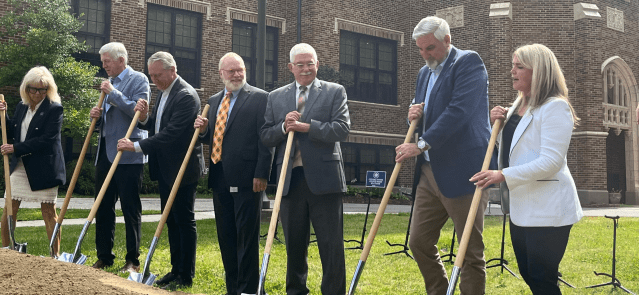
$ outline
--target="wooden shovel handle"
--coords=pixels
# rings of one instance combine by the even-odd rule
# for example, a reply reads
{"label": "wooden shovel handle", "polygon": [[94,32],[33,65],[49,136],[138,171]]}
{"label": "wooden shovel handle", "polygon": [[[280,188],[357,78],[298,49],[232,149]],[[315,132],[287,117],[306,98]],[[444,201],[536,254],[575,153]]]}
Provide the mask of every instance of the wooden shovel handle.
{"label": "wooden shovel handle", "polygon": [[[381,223],[382,218],[386,208],[388,202],[392,193],[393,188],[399,173],[401,169],[402,162],[396,163],[382,199],[378,208],[376,216],[365,245],[361,254],[360,260],[365,262],[368,256],[371,249],[377,232]],[[418,123],[418,120],[413,120],[410,126],[405,138],[404,143],[409,143]]]}
{"label": "wooden shovel handle", "polygon": [[[159,239],[167,219],[172,207],[175,197],[179,189],[183,176],[188,165],[189,160],[200,133],[200,128],[195,128],[193,136],[184,159],[177,176],[165,206],[154,236]],[[209,108],[209,104],[206,104],[202,112],[202,117],[205,118],[207,117]]]}
{"label": "wooden shovel handle", "polygon": [[[4,167],[5,189],[6,196],[5,199],[5,204],[7,212],[7,216],[12,216],[12,199],[11,192],[10,173],[10,169],[9,156],[5,154],[3,157]],[[5,115],[6,117],[6,110],[0,112],[0,123],[2,126],[2,144],[7,144],[6,120]],[[4,95],[0,93],[0,102],[4,102]]]}
{"label": "wooden shovel handle", "polygon": [[[99,118],[93,118],[85,139],[81,152],[77,161],[76,166],[68,187],[66,195],[58,216],[57,223],[61,224],[64,219],[67,209],[80,173],[86,153],[88,149],[91,139],[93,133],[96,125]],[[102,91],[98,102],[96,107],[101,107],[105,98],[106,94]]]}
{"label": "wooden shovel handle", "polygon": [[294,133],[292,130],[288,135],[283,161],[277,188],[274,206],[271,216],[270,224],[266,242],[265,247],[264,254],[270,254],[274,238],[280,207],[288,167],[291,150],[294,137]]}
{"label": "wooden shovel handle", "polygon": [[[90,213],[88,217],[87,216],[87,221],[91,222],[95,216],[103,198],[109,185],[115,171],[116,170],[123,152],[124,151],[118,151],[109,171],[105,179],[97,197],[93,205]],[[124,138],[129,139],[134,129],[142,112],[136,111],[126,134]]]}
{"label": "wooden shovel handle", "polygon": [[[462,236],[459,244],[459,248],[454,265],[459,268],[462,267],[474,223],[480,201],[481,201],[482,189],[477,187],[475,191]],[[483,162],[481,171],[486,171],[489,167],[493,152],[497,137],[500,131],[503,120],[496,120],[493,126],[490,139],[484,160]]]}

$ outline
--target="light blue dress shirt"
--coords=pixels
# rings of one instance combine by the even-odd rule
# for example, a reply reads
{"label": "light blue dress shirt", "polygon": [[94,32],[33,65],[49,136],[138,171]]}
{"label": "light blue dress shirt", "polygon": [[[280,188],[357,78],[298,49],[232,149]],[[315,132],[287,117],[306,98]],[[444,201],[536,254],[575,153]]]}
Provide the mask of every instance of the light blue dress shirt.
{"label": "light blue dress shirt", "polygon": [[[448,54],[445,59],[437,66],[435,70],[431,69],[430,70],[431,74],[429,77],[429,82],[427,87],[426,96],[424,102],[424,111],[423,109],[424,123],[426,118],[425,117],[427,113],[427,109],[431,94],[431,92],[442,70],[448,59]],[[428,151],[424,151],[424,156],[426,160],[426,161],[430,161]],[[422,131],[422,135],[425,131],[425,124],[423,124],[424,128]]]}

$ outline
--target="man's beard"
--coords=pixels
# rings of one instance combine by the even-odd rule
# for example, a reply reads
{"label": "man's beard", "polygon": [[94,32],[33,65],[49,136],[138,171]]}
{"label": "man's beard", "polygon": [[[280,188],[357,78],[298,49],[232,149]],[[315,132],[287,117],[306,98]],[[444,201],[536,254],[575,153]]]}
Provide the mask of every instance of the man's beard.
{"label": "man's beard", "polygon": [[223,79],[223,82],[227,90],[228,91],[232,91],[230,92],[236,91],[243,87],[246,82],[246,77],[245,75],[241,83],[237,84],[234,84],[231,80]]}
{"label": "man's beard", "polygon": [[426,63],[429,68],[434,71],[439,65],[440,63],[441,62],[436,60],[432,61],[426,60]]}

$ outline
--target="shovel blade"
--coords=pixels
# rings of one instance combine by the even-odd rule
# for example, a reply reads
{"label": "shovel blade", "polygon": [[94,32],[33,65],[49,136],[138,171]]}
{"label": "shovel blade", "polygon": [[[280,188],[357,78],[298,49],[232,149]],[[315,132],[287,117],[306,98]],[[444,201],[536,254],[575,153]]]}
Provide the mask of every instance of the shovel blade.
{"label": "shovel blade", "polygon": [[82,265],[86,263],[87,257],[86,255],[82,254],[81,254],[77,257],[75,257],[75,255],[71,253],[62,253],[57,259],[57,260],[65,262],[78,264]]}
{"label": "shovel blade", "polygon": [[21,253],[27,253],[27,243],[16,243],[14,247],[15,250]]}
{"label": "shovel blade", "polygon": [[359,261],[354,274],[349,288],[348,295],[352,295],[355,294],[355,291],[357,287],[358,283],[359,280],[363,271],[366,261],[359,260]]}
{"label": "shovel blade", "polygon": [[146,276],[145,277],[143,273],[131,272],[128,278],[128,280],[134,281],[140,283],[146,284],[147,285],[152,286],[155,281],[157,277],[157,276],[151,273],[150,273]]}

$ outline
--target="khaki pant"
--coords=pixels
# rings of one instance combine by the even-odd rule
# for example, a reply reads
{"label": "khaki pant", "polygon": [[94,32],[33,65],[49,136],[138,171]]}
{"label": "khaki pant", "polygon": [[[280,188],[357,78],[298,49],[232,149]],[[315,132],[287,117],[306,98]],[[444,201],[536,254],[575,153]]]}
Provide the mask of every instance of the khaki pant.
{"label": "khaki pant", "polygon": [[[432,295],[446,294],[448,286],[448,278],[437,247],[441,229],[447,221],[449,217],[453,220],[458,240],[461,239],[472,201],[473,193],[455,198],[445,198],[438,188],[430,164],[422,164],[420,180],[416,191],[413,218],[411,225],[409,246],[417,262],[425,282],[427,294]],[[459,284],[462,295],[485,294],[486,272],[482,234],[483,229],[484,215],[489,195],[484,190],[475,220],[471,236],[460,275]]]}

